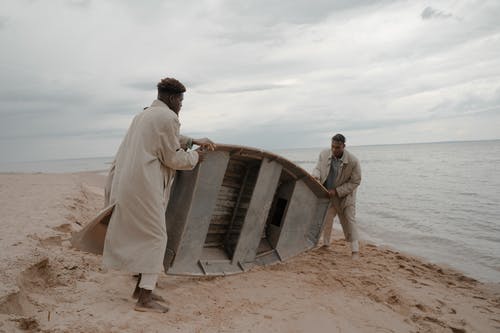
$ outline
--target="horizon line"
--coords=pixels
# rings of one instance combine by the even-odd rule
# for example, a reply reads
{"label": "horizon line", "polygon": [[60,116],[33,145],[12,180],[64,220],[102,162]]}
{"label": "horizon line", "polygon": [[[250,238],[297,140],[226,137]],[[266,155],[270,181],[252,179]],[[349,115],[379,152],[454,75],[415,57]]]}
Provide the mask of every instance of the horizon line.
{"label": "horizon line", "polygon": [[[496,139],[489,139],[467,140],[459,140],[439,141],[419,142],[397,143],[370,144],[349,145],[348,147],[363,147],[384,146],[407,145],[437,144],[456,143],[489,142],[496,141],[500,141],[500,137]],[[78,160],[87,159],[95,159],[112,158],[116,155],[110,155],[106,156],[80,157],[57,158],[51,159],[32,160],[12,161],[0,162],[0,164],[23,163],[43,162],[58,161]],[[312,147],[278,148],[261,148],[259,147],[247,146],[268,151],[279,150],[286,150],[309,149],[320,149],[325,147],[320,146]],[[219,144],[225,144],[224,142]]]}

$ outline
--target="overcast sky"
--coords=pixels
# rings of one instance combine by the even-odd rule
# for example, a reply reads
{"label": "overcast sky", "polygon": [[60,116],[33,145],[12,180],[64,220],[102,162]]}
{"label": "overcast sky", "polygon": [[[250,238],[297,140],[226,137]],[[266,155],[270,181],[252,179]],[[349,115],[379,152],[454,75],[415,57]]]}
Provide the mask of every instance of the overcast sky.
{"label": "overcast sky", "polygon": [[351,145],[490,139],[500,139],[500,1],[431,1],[307,0],[209,1],[27,0],[1,0],[0,12],[0,161],[15,161],[114,155],[133,117],[156,98],[155,86],[160,78],[170,76],[178,79],[188,87],[181,113],[182,133],[196,137],[207,136],[218,142],[255,146],[267,149],[328,146],[331,135],[343,132]]}

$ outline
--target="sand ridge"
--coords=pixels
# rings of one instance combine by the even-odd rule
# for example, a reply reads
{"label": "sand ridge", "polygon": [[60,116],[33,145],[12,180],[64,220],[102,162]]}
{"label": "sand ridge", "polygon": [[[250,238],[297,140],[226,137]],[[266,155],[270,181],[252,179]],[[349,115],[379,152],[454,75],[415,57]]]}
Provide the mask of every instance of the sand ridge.
{"label": "sand ridge", "polygon": [[0,332],[299,332],[500,332],[500,288],[496,285],[485,285],[452,269],[430,263],[388,248],[362,243],[360,259],[352,261],[344,240],[336,239],[330,248],[319,248],[277,265],[254,269],[247,273],[223,277],[189,277],[161,276],[156,291],[169,301],[171,311],[164,315],[134,312],[131,294],[135,281],[129,273],[102,270],[100,257],[72,249],[69,242],[71,232],[78,230],[95,215],[102,206],[102,186],[104,177],[95,173],[59,174],[0,174],[0,207],[2,211],[0,227]]}

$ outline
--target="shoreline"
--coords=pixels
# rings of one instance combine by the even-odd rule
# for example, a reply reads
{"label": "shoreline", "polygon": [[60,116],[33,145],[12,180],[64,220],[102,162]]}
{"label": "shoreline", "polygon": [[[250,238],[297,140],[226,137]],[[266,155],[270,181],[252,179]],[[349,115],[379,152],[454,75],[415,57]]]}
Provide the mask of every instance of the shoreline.
{"label": "shoreline", "polygon": [[[380,248],[384,248],[404,254],[432,264],[441,266],[445,268],[454,270],[485,284],[500,284],[500,277],[497,282],[489,279],[478,276],[473,276],[468,272],[445,262],[431,259],[413,252],[404,250],[383,241],[378,241],[370,237],[369,233],[361,232],[365,235],[364,242],[374,245]],[[33,173],[27,172],[0,172],[0,176],[17,175],[31,176],[32,175],[63,176],[76,176],[84,178],[86,183],[90,183],[94,187],[102,187],[109,170],[107,169],[100,170],[72,172],[37,172]],[[336,220],[333,227],[334,233],[342,233],[338,220]],[[101,191],[98,189],[94,188],[94,191]]]}
{"label": "shoreline", "polygon": [[189,277],[161,275],[157,291],[169,300],[171,311],[165,315],[139,313],[132,310],[134,301],[129,297],[135,283],[127,273],[101,270],[101,257],[71,249],[69,235],[90,220],[102,206],[102,185],[105,177],[100,170],[75,173],[0,173],[0,198],[2,213],[0,229],[0,333],[27,330],[49,332],[136,332],[146,325],[149,331],[163,331],[167,327],[183,332],[249,331],[292,332],[315,331],[370,332],[379,331],[414,332],[499,332],[500,325],[500,283],[482,283],[442,264],[438,265],[390,247],[362,242],[360,260],[351,261],[347,245],[342,239],[335,239],[330,249],[316,248],[280,264],[254,269],[249,272],[225,277]]}

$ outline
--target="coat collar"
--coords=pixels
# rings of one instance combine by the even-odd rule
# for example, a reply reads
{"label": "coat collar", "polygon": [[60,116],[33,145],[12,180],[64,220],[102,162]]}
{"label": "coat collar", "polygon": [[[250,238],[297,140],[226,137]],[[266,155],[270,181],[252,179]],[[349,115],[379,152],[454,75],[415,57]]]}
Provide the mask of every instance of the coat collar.
{"label": "coat collar", "polygon": [[[349,162],[349,152],[346,150],[344,150],[343,156],[339,159],[341,160],[343,164],[348,164]],[[332,155],[330,153],[329,159],[329,163],[332,159]]]}
{"label": "coat collar", "polygon": [[[150,107],[158,107],[167,108],[167,109],[175,114],[175,112],[169,108],[167,104],[162,101],[158,99],[155,99],[152,103]],[[178,116],[177,113],[176,115]]]}
{"label": "coat collar", "polygon": [[168,109],[168,106],[163,102],[160,100],[156,99],[152,102],[151,107],[167,107]]}

